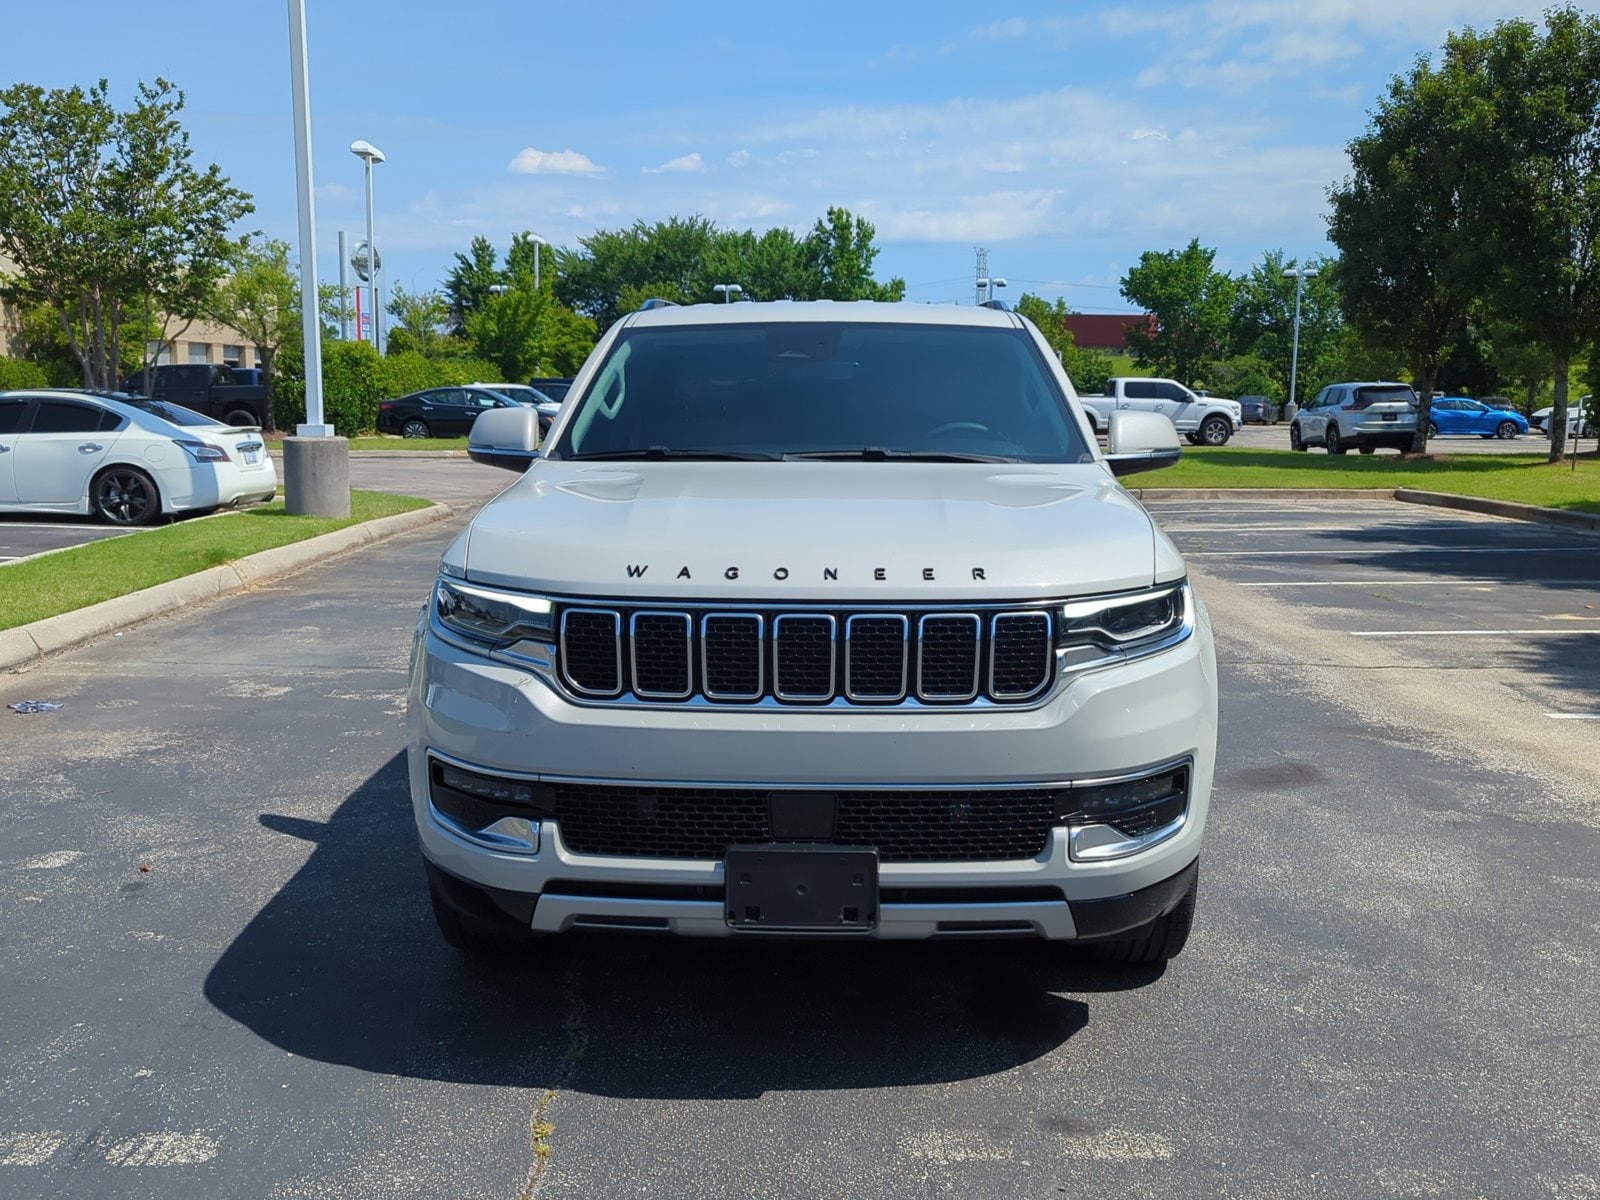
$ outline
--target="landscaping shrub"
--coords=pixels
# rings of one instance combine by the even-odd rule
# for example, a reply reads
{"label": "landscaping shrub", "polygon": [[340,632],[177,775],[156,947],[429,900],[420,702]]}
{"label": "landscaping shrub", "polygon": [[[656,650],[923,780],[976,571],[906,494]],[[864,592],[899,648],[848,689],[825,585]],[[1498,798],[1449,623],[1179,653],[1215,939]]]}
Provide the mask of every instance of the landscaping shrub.
{"label": "landscaping shrub", "polygon": [[22,360],[0,357],[0,391],[33,388],[40,388],[50,386],[50,380],[46,371],[36,364]]}

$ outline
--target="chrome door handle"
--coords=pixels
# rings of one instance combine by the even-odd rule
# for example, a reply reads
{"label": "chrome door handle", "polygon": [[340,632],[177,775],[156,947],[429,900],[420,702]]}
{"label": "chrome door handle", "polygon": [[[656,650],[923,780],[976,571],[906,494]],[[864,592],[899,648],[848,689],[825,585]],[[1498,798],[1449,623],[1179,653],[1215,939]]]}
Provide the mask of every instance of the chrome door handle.
{"label": "chrome door handle", "polygon": [[105,447],[96,443],[83,443],[78,446],[80,453],[91,453],[100,451]]}
{"label": "chrome door handle", "polygon": [[5,445],[0,445],[0,454],[6,453],[10,451],[10,447]]}

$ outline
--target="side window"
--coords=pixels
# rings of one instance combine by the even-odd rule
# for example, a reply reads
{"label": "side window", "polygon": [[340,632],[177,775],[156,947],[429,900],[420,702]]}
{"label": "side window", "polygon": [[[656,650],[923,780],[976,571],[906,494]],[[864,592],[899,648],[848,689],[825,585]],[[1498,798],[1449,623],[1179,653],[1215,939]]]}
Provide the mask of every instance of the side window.
{"label": "side window", "polygon": [[23,416],[27,408],[28,402],[21,400],[0,400],[0,435],[14,434],[20,430]]}
{"label": "side window", "polygon": [[1129,380],[1123,384],[1123,395],[1129,399],[1152,399],[1157,398],[1157,385],[1149,381]]}
{"label": "side window", "polygon": [[1189,392],[1177,383],[1163,383],[1154,385],[1158,398],[1169,401],[1184,403],[1188,402],[1190,398]]}
{"label": "side window", "polygon": [[32,433],[84,433],[97,432],[107,427],[102,424],[102,419],[107,416],[113,416],[112,428],[117,422],[115,415],[97,407],[61,401],[50,400],[40,402],[35,413],[31,429]]}

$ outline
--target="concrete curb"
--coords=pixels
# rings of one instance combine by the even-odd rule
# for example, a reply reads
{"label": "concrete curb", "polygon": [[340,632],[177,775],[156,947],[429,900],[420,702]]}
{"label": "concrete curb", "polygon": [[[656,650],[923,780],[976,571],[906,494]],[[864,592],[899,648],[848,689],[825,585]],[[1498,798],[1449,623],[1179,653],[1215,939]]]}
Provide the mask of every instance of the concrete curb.
{"label": "concrete curb", "polygon": [[454,516],[452,507],[437,503],[429,507],[377,519],[245,557],[229,563],[80,609],[0,632],[0,672],[30,665],[42,658],[153,617],[267,582],[385,539]]}
{"label": "concrete curb", "polygon": [[1395,490],[1393,498],[1398,501],[1467,511],[1513,519],[1560,526],[1583,531],[1600,532],[1600,514],[1562,510],[1495,499],[1463,496],[1404,488]]}
{"label": "concrete curb", "polygon": [[1600,533],[1600,514],[1577,512],[1501,500],[1443,493],[1408,488],[1390,489],[1176,488],[1152,488],[1148,489],[1128,489],[1140,500],[1165,501],[1185,499],[1194,500],[1334,500],[1338,499],[1385,500],[1440,507]]}
{"label": "concrete curb", "polygon": [[1274,488],[1137,488],[1129,490],[1140,500],[1168,500],[1185,499],[1208,500],[1328,500],[1332,499],[1391,500],[1395,498],[1395,490],[1384,488],[1343,489],[1331,488],[1312,489]]}

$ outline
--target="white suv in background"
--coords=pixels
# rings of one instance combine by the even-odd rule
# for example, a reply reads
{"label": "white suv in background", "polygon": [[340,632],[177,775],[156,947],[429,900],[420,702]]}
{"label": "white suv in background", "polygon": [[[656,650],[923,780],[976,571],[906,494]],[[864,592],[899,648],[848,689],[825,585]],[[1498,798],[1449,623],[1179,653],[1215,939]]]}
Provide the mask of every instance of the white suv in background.
{"label": "white suv in background", "polygon": [[409,686],[410,788],[438,926],[453,946],[489,952],[578,927],[713,936],[826,935],[865,938],[1025,936],[1096,945],[1115,962],[1163,962],[1183,948],[1192,920],[1217,739],[1217,677],[1210,625],[1173,543],[1114,477],[1177,460],[1178,435],[1161,415],[1114,412],[1104,455],[1056,357],[1035,327],[1009,311],[907,304],[750,303],[648,307],[617,322],[592,353],[541,450],[533,409],[486,411],[469,435],[473,458],[527,472],[480,511],[447,552],[417,628]]}
{"label": "white suv in background", "polygon": [[1405,383],[1376,381],[1329,384],[1297,412],[1290,426],[1290,449],[1303,452],[1313,446],[1324,446],[1330,454],[1341,455],[1353,447],[1366,455],[1383,446],[1402,452],[1410,451],[1417,427],[1417,399],[1411,387]]}

